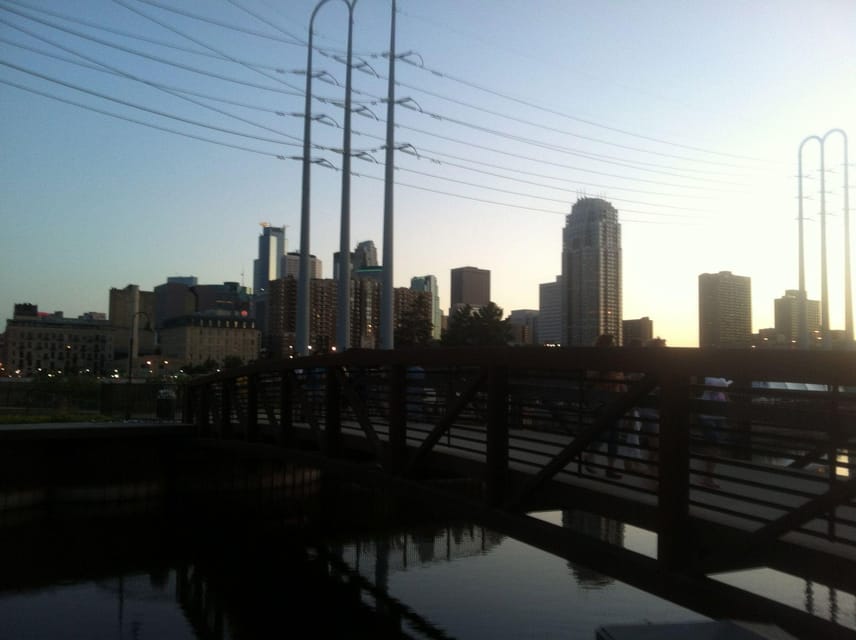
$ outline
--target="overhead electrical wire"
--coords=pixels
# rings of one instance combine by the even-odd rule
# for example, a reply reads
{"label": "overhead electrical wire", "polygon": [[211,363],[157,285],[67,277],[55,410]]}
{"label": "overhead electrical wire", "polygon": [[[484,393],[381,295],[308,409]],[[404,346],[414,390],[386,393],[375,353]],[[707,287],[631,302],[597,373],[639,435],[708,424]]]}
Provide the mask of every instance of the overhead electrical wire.
{"label": "overhead electrical wire", "polygon": [[299,139],[298,137],[278,131],[247,119],[204,103],[182,94],[153,84],[134,75],[112,66],[94,59],[86,55],[34,33],[27,29],[4,20],[0,20],[0,23],[4,23],[33,37],[48,43],[76,56],[115,72],[124,77],[141,83],[178,98],[228,117],[244,122],[253,126],[295,139]]}
{"label": "overhead electrical wire", "polygon": [[[0,83],[66,104],[128,122],[191,139],[202,141],[227,148],[248,152],[281,160],[303,161],[303,156],[287,156],[212,139],[146,122],[97,108],[0,78]],[[522,210],[560,215],[567,215],[567,211],[561,211],[540,208],[474,197],[397,181],[395,185],[456,198]],[[352,171],[351,176],[379,181],[383,178]],[[316,158],[311,161],[325,168],[340,171],[337,167]],[[630,223],[659,224],[655,221],[645,220],[636,220],[624,218],[623,222]],[[646,212],[630,211],[646,215],[656,215]]]}
{"label": "overhead electrical wire", "polygon": [[[397,85],[415,89],[439,98],[493,115],[529,125],[599,143],[644,153],[649,153],[694,162],[702,162],[710,164],[746,170],[745,166],[728,163],[689,158],[615,143],[543,125],[527,120],[480,107],[408,84],[398,81]],[[676,171],[671,167],[665,167],[651,163],[621,159],[591,152],[585,152],[552,145],[520,136],[515,136],[482,126],[421,109],[410,108],[414,111],[422,113],[432,118],[476,129],[493,135],[497,135],[574,155],[609,163],[628,163],[618,165],[645,170],[633,164],[643,165]],[[227,0],[232,4],[242,9],[255,18],[270,27],[291,35],[270,21],[247,9],[234,0]],[[436,70],[426,68],[423,64],[418,64],[406,57],[398,57],[404,62],[430,71],[435,75],[444,75]],[[706,171],[702,169],[682,168],[681,171],[696,172],[703,172],[716,175],[716,172]],[[385,100],[356,89],[355,93],[374,98],[381,102]],[[709,153],[718,153],[691,147],[686,148]],[[371,54],[371,57],[389,56],[387,54]],[[693,178],[672,173],[673,177]],[[386,79],[382,74],[376,74],[379,79]],[[739,183],[729,183],[735,186],[746,186]],[[148,2],[151,0],[137,0],[141,2]],[[725,181],[718,181],[723,184],[730,184]],[[717,175],[734,175],[720,173]],[[743,156],[742,159],[752,159]],[[405,102],[402,106],[407,106]]]}
{"label": "overhead electrical wire", "polygon": [[401,58],[402,62],[423,70],[437,77],[446,79],[469,87],[540,111],[595,127],[652,142],[718,156],[750,161],[769,162],[765,159],[707,149],[702,147],[684,144],[630,131],[576,116],[521,98],[499,91],[417,63],[411,59]]}
{"label": "overhead electrical wire", "polygon": [[[558,148],[535,141],[527,139],[520,139],[520,137],[491,130],[486,131],[502,137],[506,137],[514,140],[550,149],[562,153],[566,153],[572,155],[580,155],[588,159],[595,159],[610,164],[615,164],[629,168],[635,168],[641,170],[684,179],[697,180],[701,179],[694,176],[687,176],[670,172],[645,168],[636,167],[612,160],[603,160],[599,158],[593,158],[588,154],[584,154],[570,149]],[[68,32],[83,38],[92,39],[91,37],[86,34],[82,34],[73,30],[68,30],[51,23],[50,21],[44,21],[24,15],[24,17],[35,20],[53,28],[57,28]],[[44,40],[52,44],[81,57],[91,60],[91,59],[78,53],[39,36],[27,30],[23,31],[27,34]],[[399,124],[400,128],[413,130],[415,132],[442,138],[449,140],[448,138],[432,132],[427,132],[423,130],[405,125]],[[270,128],[262,126],[221,110],[215,110],[228,116],[237,118],[251,124],[270,130]],[[735,183],[730,183],[726,181],[710,180],[712,182],[735,186],[742,186]],[[93,39],[100,44],[105,44],[108,46],[117,46],[112,43],[106,42],[99,39]],[[177,95],[175,91],[161,87],[156,87],[173,95]],[[139,81],[155,86],[147,80],[140,79],[134,76],[129,76]],[[323,99],[323,101],[339,106],[338,101],[333,100]],[[110,69],[109,65],[95,61],[95,63]],[[443,117],[436,114],[428,114],[430,117],[441,118]],[[141,53],[130,49],[129,53],[137,54]],[[202,106],[213,109],[214,108],[207,105],[201,104]],[[113,0],[118,3],[123,4],[122,0]],[[121,75],[128,75],[121,71],[117,71]],[[16,28],[23,30],[15,25],[10,25]],[[478,125],[470,125],[478,129]],[[420,111],[412,109],[415,113]],[[288,83],[282,83],[288,86]],[[274,130],[272,130],[277,133],[281,133]],[[180,66],[186,67],[184,64]],[[122,47],[117,48],[124,49]],[[192,101],[198,104],[196,101]]]}
{"label": "overhead electrical wire", "polygon": [[[432,118],[440,120],[444,120],[458,125],[476,129],[487,133],[538,146],[563,153],[574,155],[588,159],[645,171],[650,171],[652,170],[641,166],[634,166],[637,164],[646,165],[660,169],[670,171],[661,171],[666,175],[687,179],[698,179],[696,177],[674,173],[675,169],[671,167],[665,167],[651,163],[645,163],[638,161],[625,160],[611,156],[607,156],[590,152],[585,152],[547,143],[529,138],[509,134],[458,119],[431,112],[428,112],[421,109],[416,109],[411,106],[411,110],[422,113]],[[170,26],[130,7],[124,0],[112,0],[116,3],[138,14],[151,20],[157,24],[187,38],[196,44],[200,46],[206,47],[215,52],[219,58],[235,62],[236,59],[226,55],[221,52]],[[248,68],[256,71],[267,77],[280,82],[289,87],[293,86],[254,68],[253,65],[242,61],[241,64]],[[487,112],[535,126],[541,126],[536,123],[532,123],[525,120],[502,114],[489,110],[481,109]],[[276,29],[281,30],[281,29],[236,3],[231,2],[257,19],[262,21]],[[162,8],[168,8],[160,3],[143,0],[137,0],[141,2]],[[330,103],[336,106],[343,107],[337,100],[321,99],[322,101]],[[739,183],[730,183],[727,181],[722,181],[714,180],[721,184],[730,184],[733,186],[746,186]],[[566,132],[547,127],[547,129],[571,135],[578,135],[571,132]],[[455,102],[478,109],[481,108],[451,99]],[[683,171],[702,171],[689,168],[682,168]],[[378,101],[384,101],[380,98],[366,94],[362,95],[368,95]],[[641,149],[619,145],[627,148],[639,151]],[[300,95],[300,90],[295,88],[295,95]],[[140,54],[140,52],[131,50],[130,53]],[[118,46],[111,43],[105,43],[109,46]],[[439,97],[444,97],[432,92],[428,92]],[[580,136],[587,139],[592,139],[591,137]],[[605,143],[606,142],[594,139],[597,142]],[[103,41],[95,40],[101,43],[105,44]],[[78,32],[74,35],[81,35]],[[158,61],[163,61],[163,59],[158,59]],[[292,35],[285,32],[288,36]],[[50,26],[56,26],[49,23]],[[403,106],[407,106],[406,102]],[[416,128],[415,131],[420,132]]]}
{"label": "overhead electrical wire", "polygon": [[[672,172],[676,171],[682,171],[699,172],[703,170],[695,169],[677,169],[672,167],[632,160],[628,160],[591,152],[581,151],[535,139],[504,132],[495,129],[430,112],[410,106],[405,101],[402,106],[414,112],[423,114],[440,121],[445,121],[496,136],[567,154],[625,167],[648,171],[656,170],[665,174],[693,179],[703,179],[692,176],[683,176]],[[707,171],[713,175],[734,175]],[[735,183],[722,182],[727,185]]]}
{"label": "overhead electrical wire", "polygon": [[[63,103],[128,122],[184,137],[207,142],[212,144],[271,157],[282,160],[290,159],[295,160],[302,160],[302,156],[292,157],[216,140],[128,117],[124,115],[114,113],[58,96],[1,78],[0,83]],[[285,144],[279,140],[276,144]]]}
{"label": "overhead electrical wire", "polygon": [[[547,113],[594,127],[647,141],[692,151],[728,158],[761,162],[770,162],[761,158],[719,151],[672,141],[631,131],[573,115],[475,83],[424,65],[424,62],[418,63],[410,57],[397,56],[399,60],[439,78],[443,78],[504,99]],[[247,9],[235,0],[226,0],[268,26],[295,39],[299,38],[291,34],[269,20]],[[443,99],[454,100],[415,86],[401,83],[397,81],[397,85],[421,91]],[[371,53],[362,55],[373,58],[388,57],[388,53]],[[137,0],[155,6],[166,7],[154,0]],[[634,150],[662,155],[655,151],[639,149]],[[463,106],[478,108],[463,102],[457,102]],[[602,143],[620,146],[607,141],[595,140]],[[690,161],[705,162],[699,159],[683,158]],[[496,112],[490,113],[502,117],[510,117]],[[312,47],[323,53],[324,49],[320,47]],[[399,8],[398,14],[408,15]],[[379,79],[385,79],[382,74]],[[483,109],[486,113],[491,111]],[[303,39],[302,44],[307,44]]]}
{"label": "overhead electrical wire", "polygon": [[[434,159],[428,158],[425,154],[421,154],[425,159],[429,159],[433,162],[441,163],[463,169],[477,172],[485,175],[489,175],[503,179],[513,180],[524,183],[533,184],[533,186],[539,186],[552,189],[556,189],[564,191],[568,191],[567,189],[563,189],[559,187],[535,183],[528,181],[513,178],[509,176],[505,176],[468,167],[462,165],[458,165],[454,163],[450,163],[445,161],[439,161]],[[254,105],[250,105],[245,103],[240,103],[233,101],[225,100],[208,95],[204,94],[200,94],[190,91],[178,88],[174,88],[173,90],[179,93],[187,93],[201,97],[206,99],[225,102],[239,106],[247,108],[256,109],[273,113],[275,113],[282,116],[283,112],[261,108]],[[519,195],[558,202],[565,202],[565,200],[560,200],[552,198],[548,198],[541,196],[534,196],[530,194],[525,194],[502,189],[498,189],[494,187],[489,187],[461,180],[452,179],[451,181],[461,184],[472,186],[477,188],[488,189],[494,190],[503,193],[508,193],[516,195]],[[149,84],[153,86],[159,83],[152,83],[146,82],[135,77],[120,71],[113,70],[109,66],[99,62],[95,61],[94,63],[97,67],[89,67],[98,70],[104,70],[102,69],[98,69],[98,67],[102,67],[108,69],[107,73],[108,72],[125,77],[129,77],[132,79]],[[396,167],[397,170],[402,171],[407,171],[433,178],[442,179],[448,179],[441,176],[432,175],[432,174],[411,169],[404,168],[400,167]],[[425,114],[435,119],[445,119],[456,124],[461,124],[466,127],[469,123],[467,123],[435,114],[429,112]],[[164,128],[155,126],[154,128],[158,128],[162,130],[168,131],[180,135],[186,135],[186,137],[189,137],[202,140],[211,141],[204,138],[187,134],[177,131],[171,130]],[[435,189],[427,189],[423,189],[427,191],[432,191],[437,193],[441,193],[455,197],[463,197],[469,199],[480,200],[466,196],[461,196],[458,194],[453,194],[445,192],[440,191]],[[268,142],[274,142],[278,144],[292,144],[296,146],[296,143],[284,143],[280,141],[273,141],[269,139],[263,138],[259,136],[255,136],[247,135],[247,137],[256,138],[254,139],[264,140]],[[246,135],[241,133],[216,127],[210,127],[216,130],[228,133],[235,135]],[[237,149],[246,150],[256,153],[266,153],[252,149],[228,144],[224,146],[230,146]],[[666,183],[662,183],[666,186],[669,186],[681,188],[698,188],[700,187],[689,185],[677,185]],[[46,97],[50,97],[54,99],[58,99],[58,98],[37,91],[31,90],[25,87],[21,87],[14,84],[11,86],[18,86],[25,90],[31,91],[39,95],[45,95]],[[341,150],[328,147],[320,147],[314,144],[313,147],[335,152],[337,153],[341,153]],[[225,55],[226,54],[219,54],[211,57],[229,60],[235,62],[230,57]],[[93,110],[100,113],[104,113],[113,117],[117,117],[122,118],[122,116],[117,116],[116,114],[112,114],[108,112],[104,112],[100,110],[94,109]],[[423,133],[427,135],[437,135],[430,132],[426,132],[415,128],[409,128],[420,133]],[[193,124],[197,126],[207,126],[187,119],[183,119],[183,121]],[[478,147],[479,146],[457,140],[452,139],[452,141],[457,142],[461,144],[466,144],[469,146],[474,146]],[[165,117],[173,117],[168,114],[163,113],[159,113],[153,110],[148,110],[151,112],[156,113]],[[296,136],[289,136],[289,134],[273,130],[271,130],[280,135],[285,135],[297,139]],[[47,42],[67,51],[70,51],[70,50],[47,40]],[[139,0],[153,6],[158,6],[159,3],[148,2],[145,0]],[[151,126],[146,123],[143,123],[135,120],[124,118],[130,121],[140,124],[144,124],[146,126]],[[37,36],[32,33],[22,29],[23,32],[40,39],[44,39]],[[118,4],[122,6],[126,6],[126,3],[119,0],[113,0]],[[214,110],[234,118],[234,114],[230,114],[227,112],[223,112],[219,110]],[[677,177],[688,179],[692,179],[694,177],[690,176],[677,175]],[[76,52],[72,51],[70,52],[76,55],[91,60],[91,59]],[[505,170],[511,170],[500,167],[496,165],[490,165],[487,163],[480,163],[488,166],[493,166]],[[646,205],[651,204],[637,201],[624,200],[628,202],[633,202]],[[252,69],[253,63],[247,63],[244,60],[245,66]],[[275,154],[265,154],[278,158],[282,158],[282,156]],[[86,107],[70,101],[65,101],[76,106]],[[672,208],[667,205],[650,205],[655,206],[667,208]],[[478,164],[478,162],[467,159],[460,158],[460,159]],[[648,212],[638,212],[647,215],[658,215]],[[628,179],[624,176],[615,175],[615,177],[622,179]],[[554,177],[546,176],[547,179],[556,180],[560,180]],[[263,126],[256,123],[249,122],[247,123],[252,124],[255,126]],[[594,173],[599,173],[603,175],[612,175],[610,174],[606,174],[603,172],[598,172],[594,171]],[[589,170],[572,167],[571,168],[575,169],[579,169],[585,171],[592,171]],[[330,101],[334,104],[340,106],[337,101]],[[29,72],[19,67],[15,67],[22,71]],[[436,136],[445,139],[449,139],[448,137],[442,136]],[[530,141],[526,140],[517,140],[524,142],[531,143]],[[210,109],[207,105],[201,104],[199,105]],[[454,158],[457,156],[450,156],[450,154],[444,154],[448,157],[452,157]],[[505,206],[509,206],[504,203],[494,203],[496,204],[500,204]],[[502,114],[497,114],[499,113],[493,115],[498,115],[501,117],[506,117]],[[532,175],[537,175],[540,177],[545,177],[538,174],[531,173]],[[639,180],[645,182],[654,182],[649,180]],[[402,186],[412,186],[414,185],[405,185],[402,183],[396,183],[398,184],[402,184]],[[530,160],[536,161],[538,160],[534,158],[530,158]],[[19,28],[15,25],[10,25],[14,28]],[[117,46],[111,43],[107,46]],[[558,163],[552,163],[558,166],[565,166],[563,165],[558,165]],[[437,152],[438,155],[444,155],[443,153]],[[267,87],[257,87],[259,88],[268,89]],[[200,52],[195,52],[188,50],[186,50],[195,53],[202,53]],[[231,2],[237,6],[239,6],[235,2]],[[0,5],[0,8],[7,8],[1,5]],[[29,16],[23,16],[31,19],[33,19]],[[403,126],[402,128],[406,129],[409,127]],[[669,195],[667,194],[655,194],[658,195]],[[518,119],[523,122],[527,121],[520,119]],[[199,46],[208,46],[203,44]],[[216,52],[216,49],[210,49]],[[67,62],[71,62],[73,61],[65,60]],[[496,151],[503,152],[500,150],[493,150]],[[623,189],[633,190],[632,189],[625,188]],[[191,38],[190,38],[192,41],[197,42]],[[299,115],[297,114],[288,114],[291,115]],[[55,26],[49,24],[47,26]],[[93,95],[97,95],[97,93],[93,93]],[[182,120],[180,117],[176,119]],[[588,155],[584,155],[584,157],[588,157]],[[535,210],[534,208],[528,207],[531,209]],[[635,191],[643,191],[641,190],[634,190]],[[659,214],[662,215],[669,215],[667,214]],[[164,27],[169,29],[171,27]],[[169,85],[162,85],[167,87]],[[473,108],[479,108],[474,106],[473,106]],[[512,137],[513,140],[517,138]],[[589,157],[589,159],[595,159],[590,157]],[[519,173],[521,171],[515,170]],[[420,188],[415,186],[413,188]],[[163,44],[161,43],[154,43],[157,44]],[[525,173],[529,173],[531,172],[522,172]],[[201,55],[207,55],[206,53]],[[108,96],[107,99],[111,99]],[[60,101],[64,101],[61,98]],[[511,119],[515,119],[512,116]],[[568,133],[567,131],[562,133]],[[515,155],[514,153],[509,155]],[[685,159],[684,157],[679,159]],[[354,173],[356,175],[362,175]],[[621,200],[620,198],[615,200]],[[130,37],[135,37],[133,36],[127,36]],[[169,89],[167,92],[170,93]],[[134,105],[128,105],[131,106],[136,106]],[[419,110],[413,110],[416,111],[421,111]],[[546,210],[540,210],[543,211],[548,211]],[[567,213],[565,212],[559,212],[562,213]],[[275,78],[274,78],[276,80],[280,80]],[[106,97],[102,95],[101,97]],[[123,101],[119,101],[120,103]],[[195,100],[194,103],[199,104],[195,102]],[[491,132],[490,130],[487,132]],[[45,52],[38,52],[41,53]],[[514,206],[516,205],[509,205]]]}
{"label": "overhead electrical wire", "polygon": [[[139,56],[162,64],[182,69],[189,72],[249,87],[296,97],[302,97],[305,92],[299,88],[295,89],[284,83],[278,78],[267,76],[290,88],[285,89],[260,84],[241,79],[220,74],[196,67],[144,51],[124,46],[59,24],[10,9],[0,4],[0,9],[4,9],[33,21],[80,38],[133,55]],[[340,100],[325,96],[313,95],[313,99],[325,104],[339,105]],[[229,57],[195,52],[199,55],[204,55],[220,60],[229,60]],[[58,46],[46,39],[27,31],[31,36]],[[166,46],[183,51],[189,50],[171,45],[163,44]],[[244,61],[247,65],[265,67],[264,65]],[[270,67],[278,72],[286,72],[276,67]],[[0,20],[5,23],[16,28],[12,23]],[[130,36],[126,37],[138,38],[139,36]],[[6,3],[11,0],[1,0]],[[293,73],[302,73],[295,70]]]}
{"label": "overhead electrical wire", "polygon": [[[239,132],[214,125],[203,123],[187,118],[140,105],[77,85],[0,59],[0,65],[17,70],[17,71],[109,101],[156,115],[193,125],[233,135],[237,135],[262,141],[298,147],[302,146],[302,142],[290,142],[257,136],[252,134]],[[289,134],[272,129],[270,130],[280,135],[298,140],[298,138]]]}
{"label": "overhead electrical wire", "polygon": [[236,59],[184,32],[134,7],[128,2],[124,0],[113,0],[114,3],[125,8],[130,11],[151,21],[163,28],[168,30],[182,37],[219,55],[223,56],[230,61],[240,65],[263,76],[273,80],[293,89],[299,93],[301,88],[269,74],[261,70]]}

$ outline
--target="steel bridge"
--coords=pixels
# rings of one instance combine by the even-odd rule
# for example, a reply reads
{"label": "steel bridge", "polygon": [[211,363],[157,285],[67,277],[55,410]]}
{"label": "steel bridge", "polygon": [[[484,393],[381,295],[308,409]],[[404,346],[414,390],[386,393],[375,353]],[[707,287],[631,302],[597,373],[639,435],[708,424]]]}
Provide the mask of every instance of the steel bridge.
{"label": "steel bridge", "polygon": [[[282,448],[362,471],[365,479],[400,489],[415,500],[430,499],[519,538],[716,617],[762,618],[798,635],[849,636],[852,630],[714,580],[717,573],[766,566],[856,594],[856,478],[850,453],[856,446],[856,352],[639,348],[516,348],[367,350],[260,363],[194,380],[185,393],[183,415],[200,443],[265,451]],[[600,540],[545,523],[531,514],[546,509],[584,510],[650,530],[658,536],[655,558],[643,556]],[[705,383],[722,377],[731,383],[725,390]],[[707,391],[725,391],[725,402],[708,399]]]}

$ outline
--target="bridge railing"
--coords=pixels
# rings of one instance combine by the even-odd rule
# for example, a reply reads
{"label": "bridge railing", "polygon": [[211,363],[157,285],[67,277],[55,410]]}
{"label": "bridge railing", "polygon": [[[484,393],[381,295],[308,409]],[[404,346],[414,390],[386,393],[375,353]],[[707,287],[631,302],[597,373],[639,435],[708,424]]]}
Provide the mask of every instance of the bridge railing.
{"label": "bridge railing", "polygon": [[[807,546],[828,545],[856,548],[855,463],[850,454],[856,447],[856,352],[829,352],[619,348],[492,348],[376,351],[354,350],[339,354],[260,363],[193,381],[187,392],[184,415],[201,436],[227,437],[311,447],[334,457],[357,447],[391,473],[414,477],[427,467],[475,470],[489,504],[523,512],[560,488],[569,486],[648,507],[664,561],[684,562],[694,543],[693,523],[701,519],[748,533],[748,546],[758,548],[784,538]],[[711,377],[729,380],[726,389],[712,385]]]}

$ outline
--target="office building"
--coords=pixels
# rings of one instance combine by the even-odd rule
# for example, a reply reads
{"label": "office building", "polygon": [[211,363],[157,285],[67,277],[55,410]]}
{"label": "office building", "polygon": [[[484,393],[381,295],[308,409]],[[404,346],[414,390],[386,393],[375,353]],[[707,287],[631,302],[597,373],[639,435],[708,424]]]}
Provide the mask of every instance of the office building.
{"label": "office building", "polygon": [[653,323],[648,316],[642,318],[625,320],[622,320],[623,346],[646,346],[653,340]]}
{"label": "office building", "polygon": [[412,291],[425,293],[429,295],[431,304],[432,337],[437,340],[441,338],[442,324],[442,313],[440,305],[438,285],[436,277],[432,275],[427,275],[411,278],[411,284],[410,288]]}
{"label": "office building", "polygon": [[156,341],[154,329],[156,325],[155,298],[154,292],[142,291],[137,284],[129,284],[124,289],[111,288],[109,294],[109,307],[108,318],[110,323],[114,328],[113,343],[115,347],[115,358],[121,360],[127,359],[130,344],[132,329],[134,330],[134,357],[138,354],[154,354]]}
{"label": "office building", "polygon": [[168,320],[179,317],[208,312],[217,312],[228,313],[247,318],[252,316],[252,297],[248,289],[235,282],[225,282],[221,284],[199,285],[194,277],[192,281],[196,284],[190,285],[184,283],[192,280],[169,278],[166,284],[159,285],[154,289],[155,305],[155,314],[153,319],[156,327],[161,328]]}
{"label": "office building", "polygon": [[536,344],[560,346],[563,342],[564,334],[562,316],[562,277],[557,275],[556,282],[539,284],[539,315],[536,336]]}
{"label": "office building", "polygon": [[751,283],[749,277],[734,275],[729,271],[699,274],[699,347],[748,347],[752,341],[751,320]]}
{"label": "office building", "polygon": [[286,252],[285,227],[274,227],[265,222],[262,226],[262,233],[259,237],[258,246],[258,258],[254,260],[254,270],[253,285],[254,293],[258,295],[267,291],[269,281],[282,277],[282,259]]}
{"label": "office building", "polygon": [[[299,282],[300,274],[300,252],[289,252],[283,258],[282,277],[292,277]],[[310,274],[310,279],[322,279],[322,261],[317,258],[317,256],[310,254],[308,258]]]}
{"label": "office building", "polygon": [[258,359],[260,346],[260,334],[253,319],[229,312],[208,311],[209,312],[171,318],[165,321],[159,332],[160,344],[160,359],[176,363],[180,366],[196,367],[211,361],[222,365],[227,358],[239,358],[244,364]]}
{"label": "office building", "polygon": [[[372,240],[359,242],[354,251],[349,254],[350,264],[350,273],[354,273],[360,271],[364,271],[369,274],[374,273],[380,274],[382,267],[379,265],[377,257],[377,250]],[[340,252],[334,252],[333,265],[333,278],[338,280],[340,271]]]}
{"label": "office building", "polygon": [[65,318],[62,312],[40,313],[36,305],[25,303],[15,305],[13,318],[6,321],[4,367],[6,374],[24,377],[53,373],[95,375],[107,375],[112,372],[113,360],[113,341],[114,329],[102,314],[92,312],[83,315],[76,319]]}
{"label": "office building", "polygon": [[612,334],[617,344],[621,344],[622,332],[622,280],[621,233],[617,210],[608,202],[598,198],[581,198],[574,204],[563,231],[562,276],[562,310],[564,330],[563,344],[569,346],[592,346],[599,335]]}
{"label": "office building", "polygon": [[465,305],[469,305],[475,310],[487,305],[490,301],[490,271],[470,266],[451,269],[451,277],[450,296],[451,300],[450,309],[450,314],[456,309]]}
{"label": "office building", "polygon": [[[799,340],[801,307],[800,300],[800,292],[796,290],[786,290],[784,296],[774,300],[774,324],[776,339],[788,344],[794,344]],[[820,301],[806,299],[807,330],[810,340],[819,335],[821,327],[821,310]]]}
{"label": "office building", "polygon": [[536,343],[536,338],[538,330],[539,318],[539,310],[522,309],[520,310],[512,310],[508,318],[508,322],[511,329],[511,344],[518,345],[532,345]]}

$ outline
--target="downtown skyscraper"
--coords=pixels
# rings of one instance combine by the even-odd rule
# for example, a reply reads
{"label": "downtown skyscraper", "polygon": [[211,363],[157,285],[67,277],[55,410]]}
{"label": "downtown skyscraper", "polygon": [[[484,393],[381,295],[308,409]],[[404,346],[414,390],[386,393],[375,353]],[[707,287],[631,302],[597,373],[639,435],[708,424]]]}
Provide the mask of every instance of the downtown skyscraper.
{"label": "downtown skyscraper", "polygon": [[595,198],[581,198],[576,202],[567,218],[563,233],[562,270],[562,314],[564,339],[563,344],[567,346],[592,346],[599,335],[610,334],[614,336],[616,344],[622,344],[622,282],[621,233],[617,210],[607,201]]}
{"label": "downtown skyscraper", "polygon": [[270,281],[282,277],[282,260],[286,252],[285,227],[274,227],[267,223],[262,223],[262,233],[259,237],[258,258],[254,260],[253,288],[256,295],[266,293]]}
{"label": "downtown skyscraper", "polygon": [[714,347],[750,347],[752,336],[751,281],[749,277],[736,275],[727,270],[716,273],[701,273],[698,278],[699,294],[699,346],[703,348]]}

